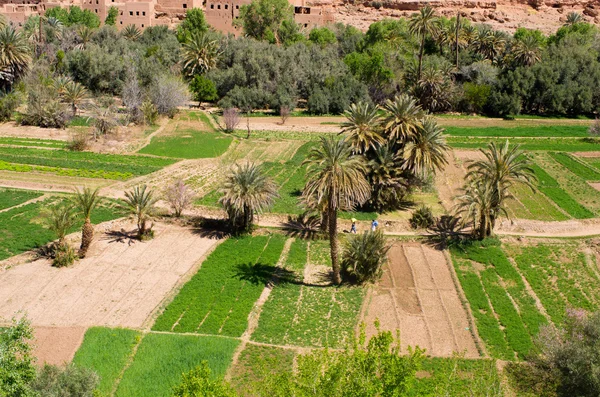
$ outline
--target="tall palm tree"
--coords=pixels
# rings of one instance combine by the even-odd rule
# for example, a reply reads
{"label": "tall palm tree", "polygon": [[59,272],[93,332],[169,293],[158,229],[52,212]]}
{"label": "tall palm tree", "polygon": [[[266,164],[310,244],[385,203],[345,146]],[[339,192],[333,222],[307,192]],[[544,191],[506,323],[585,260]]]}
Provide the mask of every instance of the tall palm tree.
{"label": "tall palm tree", "polygon": [[425,67],[420,80],[419,79],[414,91],[419,98],[422,106],[429,111],[435,111],[449,107],[450,103],[447,93],[450,84],[449,75],[444,73],[437,65],[432,65]]}
{"label": "tall palm tree", "polygon": [[121,32],[121,35],[127,39],[127,40],[134,41],[141,37],[141,32],[139,28],[132,24],[129,24],[131,25],[127,25]]}
{"label": "tall palm tree", "polygon": [[495,221],[501,214],[508,215],[503,205],[505,199],[509,198],[508,191],[503,191],[502,196],[498,196],[492,182],[480,176],[469,182],[463,190],[463,194],[458,197],[457,211],[464,215],[463,219],[466,221],[471,221],[473,225],[473,233],[482,239],[491,235],[494,227]]}
{"label": "tall palm tree", "polygon": [[361,154],[379,145],[383,144],[384,140],[378,131],[379,125],[379,121],[378,108],[366,102],[360,102],[357,104],[352,104],[348,110],[346,110],[344,114],[347,120],[342,125],[342,133],[346,134],[346,139],[350,144],[355,152]]}
{"label": "tall palm tree", "polygon": [[27,39],[22,32],[18,32],[12,26],[8,25],[0,30],[0,81],[6,88],[10,88],[15,81],[27,70],[31,61],[31,53]]}
{"label": "tall palm tree", "polygon": [[219,201],[226,210],[233,226],[236,231],[246,232],[250,231],[253,223],[255,213],[259,213],[272,205],[278,196],[278,191],[277,187],[271,179],[263,173],[260,167],[251,163],[236,164],[227,176],[220,191],[223,195]]}
{"label": "tall palm tree", "polygon": [[504,50],[507,39],[506,35],[502,32],[493,30],[486,26],[479,28],[477,37],[474,44],[476,52],[492,62],[496,62],[498,57]]}
{"label": "tall palm tree", "polygon": [[372,153],[371,158],[368,164],[369,174],[368,178],[372,189],[371,197],[369,203],[372,208],[379,212],[390,209],[394,209],[400,205],[404,199],[409,187],[409,182],[403,168],[403,160],[401,155],[393,150],[389,144],[378,146]]}
{"label": "tall palm tree", "polygon": [[353,154],[351,146],[345,140],[338,140],[330,136],[321,138],[320,144],[312,149],[303,164],[307,164],[307,181],[303,192],[303,196],[316,198],[318,203],[327,202],[328,212],[330,247],[333,271],[333,281],[337,284],[341,283],[341,276],[338,255],[337,224],[337,214],[339,209],[352,209],[355,205],[365,203],[369,198],[371,189],[365,176],[367,169],[364,157]]}
{"label": "tall palm tree", "polygon": [[404,163],[403,167],[411,171],[417,176],[424,177],[429,173],[441,170],[448,162],[446,156],[449,149],[443,136],[444,129],[439,126],[433,117],[424,117],[422,125],[417,131],[413,139],[406,143],[403,152]]}
{"label": "tall palm tree", "polygon": [[583,21],[583,18],[581,14],[577,12],[570,12],[567,14],[567,18],[565,24],[566,26],[570,26]]}
{"label": "tall palm tree", "polygon": [[424,112],[420,105],[418,105],[415,99],[405,94],[403,94],[395,97],[393,101],[388,99],[385,103],[383,107],[386,113],[382,121],[382,126],[388,142],[392,142],[398,140],[404,141],[410,138],[417,130],[421,126],[421,122]]}
{"label": "tall palm tree", "polygon": [[522,66],[532,66],[537,63],[541,61],[541,48],[539,43],[534,37],[530,36],[526,36],[521,40],[516,40],[513,46],[512,51],[512,55],[516,63]]}
{"label": "tall palm tree", "polygon": [[82,235],[80,248],[78,253],[80,258],[84,258],[92,242],[94,234],[94,228],[91,222],[91,215],[93,211],[97,206],[100,200],[98,195],[99,189],[92,190],[86,186],[82,191],[76,188],[76,193],[74,199],[74,203],[78,211],[82,216],[84,220],[82,228]]}
{"label": "tall palm tree", "polygon": [[77,116],[78,106],[87,99],[88,93],[85,87],[81,84],[77,82],[72,81],[65,84],[64,89],[62,96],[65,101],[70,104],[73,112],[73,116]]}
{"label": "tall palm tree", "polygon": [[154,196],[154,192],[145,185],[135,187],[130,191],[126,191],[124,200],[125,204],[125,208],[136,220],[137,226],[138,238],[142,239],[147,235],[149,231],[146,226],[148,221],[151,219],[155,212],[154,205],[158,199]]}
{"label": "tall palm tree", "polygon": [[194,32],[182,46],[182,55],[183,68],[186,74],[191,77],[197,74],[202,74],[216,67],[218,59],[221,54],[218,42],[216,40],[212,40],[207,34],[196,32]]}
{"label": "tall palm tree", "polygon": [[409,31],[420,39],[419,58],[419,62],[417,79],[420,79],[422,70],[422,62],[426,38],[430,35],[432,35],[436,33],[439,27],[439,20],[435,14],[435,10],[429,6],[425,6],[419,10],[419,13],[414,14],[409,21]]}

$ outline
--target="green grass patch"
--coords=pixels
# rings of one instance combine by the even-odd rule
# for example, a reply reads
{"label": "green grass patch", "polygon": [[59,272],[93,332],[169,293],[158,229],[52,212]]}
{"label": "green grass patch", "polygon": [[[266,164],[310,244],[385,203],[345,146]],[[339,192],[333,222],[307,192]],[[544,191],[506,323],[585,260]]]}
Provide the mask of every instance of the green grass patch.
{"label": "green grass patch", "polygon": [[92,125],[94,121],[94,119],[89,117],[81,116],[74,116],[69,123],[69,126],[74,127],[88,127]]}
{"label": "green grass patch", "polygon": [[66,147],[66,142],[58,140],[42,139],[19,138],[11,137],[0,137],[0,145],[18,146],[22,146],[44,148],[53,148],[62,149]]}
{"label": "green grass patch", "polygon": [[533,192],[528,186],[521,184],[517,184],[510,189],[515,199],[508,201],[508,208],[516,218],[549,221],[562,221],[571,218],[564,213],[545,195],[539,190]]}
{"label": "green grass patch", "polygon": [[276,234],[270,236],[247,237],[226,240],[205,260],[197,274],[188,282],[156,321],[152,329],[161,331],[194,332],[206,334],[219,334],[240,337],[247,327],[247,317],[266,284],[271,278],[281,254],[285,240],[283,236]]}
{"label": "green grass patch", "polygon": [[[567,152],[590,151],[598,151],[600,148],[600,141],[589,138],[560,138],[556,137],[536,138],[531,138],[519,137],[517,138],[510,138],[510,143],[520,145],[522,150],[533,151],[563,151]],[[451,136],[447,138],[447,143],[454,148],[464,148],[469,149],[486,148],[490,142],[495,142],[498,144],[502,144],[506,142],[506,138],[472,137],[465,137]]]}
{"label": "green grass patch", "polygon": [[0,210],[6,209],[23,203],[30,200],[37,198],[43,195],[43,193],[33,191],[17,189],[12,189],[0,188]]}
{"label": "green grass patch", "polygon": [[564,125],[548,126],[536,125],[538,126],[500,127],[480,127],[476,128],[466,127],[445,127],[445,133],[452,136],[469,137],[508,137],[512,138],[517,137],[588,137],[588,126],[580,125]]}
{"label": "green grass patch", "polygon": [[13,171],[29,172],[34,171],[48,172],[60,174],[62,168],[68,176],[81,176],[111,179],[126,179],[147,174],[158,170],[177,161],[176,160],[144,156],[104,154],[88,152],[77,152],[62,150],[48,150],[29,148],[0,147],[0,169],[9,169]]}
{"label": "green grass patch", "polygon": [[[44,245],[56,238],[54,234],[42,225],[42,221],[40,216],[40,212],[43,208],[56,203],[62,199],[52,198],[43,201],[29,204],[0,213],[0,261],[9,257]],[[103,200],[100,206],[93,212],[91,220],[95,224],[118,218],[123,216],[122,211],[114,201]],[[70,232],[76,231],[81,225],[78,223]]]}
{"label": "green grass patch", "polygon": [[152,138],[150,144],[139,150],[139,153],[148,154],[165,157],[191,159],[218,157],[226,151],[232,142],[232,137],[216,132],[206,132],[188,128],[182,129],[178,128],[174,135],[158,135]]}
{"label": "green grass patch", "polygon": [[97,389],[105,395],[110,395],[121,373],[133,351],[134,347],[139,341],[141,334],[137,331],[119,328],[114,329],[101,327],[92,327],[87,330],[82,344],[74,356],[73,363],[78,366],[90,369],[96,372],[101,379]]}
{"label": "green grass patch", "polygon": [[549,175],[546,171],[536,164],[530,164],[538,181],[537,189],[545,195],[571,216],[577,219],[582,219],[593,218],[595,214],[582,205],[566,192],[553,177]]}
{"label": "green grass patch", "polygon": [[557,153],[549,153],[550,156],[559,163],[573,173],[586,181],[600,181],[600,172],[577,160],[568,154],[561,152]]}
{"label": "green grass patch", "polygon": [[182,374],[188,372],[206,359],[214,377],[222,377],[231,363],[233,354],[239,343],[238,340],[228,338],[185,335],[161,334],[150,333],[144,337],[138,349],[132,364],[125,372],[116,392],[116,397],[166,397],[171,395],[172,388],[180,383]]}

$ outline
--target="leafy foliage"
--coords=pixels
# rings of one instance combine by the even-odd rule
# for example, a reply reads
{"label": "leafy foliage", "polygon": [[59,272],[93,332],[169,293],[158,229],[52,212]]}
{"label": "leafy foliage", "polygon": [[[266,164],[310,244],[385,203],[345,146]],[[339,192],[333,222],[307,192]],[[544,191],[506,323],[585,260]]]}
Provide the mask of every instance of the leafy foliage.
{"label": "leafy foliage", "polygon": [[237,396],[233,389],[226,383],[219,379],[211,379],[211,371],[206,361],[203,361],[200,365],[191,371],[182,375],[182,380],[180,384],[173,389],[172,397],[186,397],[208,395],[215,397],[233,397]]}
{"label": "leafy foliage", "polygon": [[18,319],[13,319],[11,326],[0,331],[0,392],[3,396],[12,397],[32,397],[36,395],[30,386],[30,382],[35,379],[36,373],[31,352],[31,346],[29,342],[33,337],[33,331],[29,322],[25,317]]}
{"label": "leafy foliage", "polygon": [[389,247],[383,234],[380,230],[374,232],[366,230],[363,234],[350,236],[346,241],[343,248],[342,257],[342,268],[357,280],[358,283],[375,282],[382,276],[383,267],[387,262],[387,254]]}

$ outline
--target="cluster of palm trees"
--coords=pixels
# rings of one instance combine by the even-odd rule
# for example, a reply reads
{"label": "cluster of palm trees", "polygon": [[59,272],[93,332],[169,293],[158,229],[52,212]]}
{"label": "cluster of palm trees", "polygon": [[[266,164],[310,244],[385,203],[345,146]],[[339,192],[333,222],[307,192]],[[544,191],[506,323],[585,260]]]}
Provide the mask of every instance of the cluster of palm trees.
{"label": "cluster of palm trees", "polygon": [[462,215],[464,220],[472,225],[472,234],[479,239],[490,237],[497,219],[502,215],[508,216],[505,207],[506,201],[512,197],[510,190],[515,184],[524,184],[534,190],[534,183],[536,179],[533,170],[530,166],[527,158],[520,149],[518,145],[512,147],[507,140],[504,145],[497,145],[492,141],[486,150],[481,149],[484,159],[472,162],[468,167],[467,180],[462,193],[458,198],[457,212]]}

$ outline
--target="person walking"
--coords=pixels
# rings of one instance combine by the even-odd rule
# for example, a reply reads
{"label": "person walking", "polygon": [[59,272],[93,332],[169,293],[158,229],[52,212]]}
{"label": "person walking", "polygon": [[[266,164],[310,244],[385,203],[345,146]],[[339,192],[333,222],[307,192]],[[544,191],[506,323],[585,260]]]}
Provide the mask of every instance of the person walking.
{"label": "person walking", "polygon": [[355,218],[351,218],[351,223],[352,223],[350,232],[354,234],[358,233],[357,232],[356,225],[357,220]]}
{"label": "person walking", "polygon": [[372,231],[375,232],[378,226],[378,221],[375,219],[373,219],[372,222]]}

